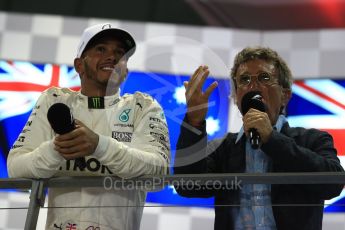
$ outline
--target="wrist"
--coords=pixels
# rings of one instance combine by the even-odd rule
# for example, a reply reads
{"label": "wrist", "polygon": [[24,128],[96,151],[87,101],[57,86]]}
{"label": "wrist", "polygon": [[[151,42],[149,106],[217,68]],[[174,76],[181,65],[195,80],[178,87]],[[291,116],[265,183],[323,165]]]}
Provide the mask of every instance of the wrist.
{"label": "wrist", "polygon": [[262,141],[263,144],[268,142],[268,141],[272,135],[273,129],[272,129],[268,131],[266,135],[265,134],[262,138],[261,137]]}
{"label": "wrist", "polygon": [[187,123],[193,126],[194,127],[201,127],[203,124],[205,120],[203,119],[199,120],[201,119],[191,119],[188,115],[187,113]]}
{"label": "wrist", "polygon": [[189,124],[194,127],[199,127],[203,126],[203,121],[192,121],[188,120],[188,124]]}

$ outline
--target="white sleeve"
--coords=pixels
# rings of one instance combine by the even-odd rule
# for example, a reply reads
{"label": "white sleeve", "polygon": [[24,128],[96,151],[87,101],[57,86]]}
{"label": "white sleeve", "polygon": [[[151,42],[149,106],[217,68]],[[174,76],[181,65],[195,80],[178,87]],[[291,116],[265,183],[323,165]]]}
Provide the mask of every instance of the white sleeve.
{"label": "white sleeve", "polygon": [[150,98],[149,103],[146,101],[143,111],[136,118],[134,122],[134,130],[131,139],[131,143],[129,146],[110,137],[106,136],[100,135],[98,145],[94,155],[101,163],[105,165],[116,175],[123,178],[130,178],[145,175],[164,175],[169,173],[170,155],[170,144],[168,130],[164,114],[159,104]]}
{"label": "white sleeve", "polygon": [[46,91],[39,98],[25,126],[15,142],[9,153],[7,163],[8,173],[10,177],[19,178],[19,177],[32,178],[45,178],[52,177],[58,170],[63,160],[62,156],[57,153],[54,149],[53,139],[54,135],[47,118],[48,102],[47,104],[48,96]]}

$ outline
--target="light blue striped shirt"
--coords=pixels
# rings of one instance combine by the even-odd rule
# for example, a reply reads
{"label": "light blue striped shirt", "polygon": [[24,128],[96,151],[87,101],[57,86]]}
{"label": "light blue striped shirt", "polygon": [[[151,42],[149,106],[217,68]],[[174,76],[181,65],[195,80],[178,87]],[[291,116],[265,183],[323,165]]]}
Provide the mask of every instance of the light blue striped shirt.
{"label": "light blue striped shirt", "polygon": [[[232,208],[235,216],[235,229],[242,230],[276,230],[276,225],[271,204],[271,184],[245,184],[240,192],[240,209]],[[250,173],[260,173],[269,172],[271,167],[271,159],[260,149],[253,149],[250,144],[247,138],[245,147],[246,155],[246,168],[245,172]],[[280,132],[282,127],[287,120],[284,115],[280,115],[274,128],[276,131]],[[244,134],[243,126],[242,127],[236,139],[236,144]]]}

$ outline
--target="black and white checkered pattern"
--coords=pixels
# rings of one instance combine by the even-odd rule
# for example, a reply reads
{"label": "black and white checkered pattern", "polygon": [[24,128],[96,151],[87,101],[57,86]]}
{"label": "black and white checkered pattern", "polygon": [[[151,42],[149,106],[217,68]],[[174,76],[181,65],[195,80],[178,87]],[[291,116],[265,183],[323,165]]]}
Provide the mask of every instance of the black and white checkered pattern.
{"label": "black and white checkered pattern", "polygon": [[[213,209],[207,208],[183,207],[171,207],[161,206],[158,204],[153,204],[147,203],[145,206],[141,224],[141,230],[177,230],[213,230],[214,214]],[[29,202],[29,193],[19,192],[0,192],[0,230],[20,230],[24,228],[27,209]],[[323,226],[323,230],[341,230],[345,229],[345,214],[330,214],[328,213],[324,215]],[[37,226],[37,229],[44,229],[47,210],[46,208],[41,208]]]}
{"label": "black and white checkered pattern", "polygon": [[262,45],[271,47],[279,52],[287,62],[296,78],[321,77],[343,77],[345,72],[345,65],[343,65],[343,58],[345,54],[345,29],[312,30],[302,31],[281,31],[275,32],[205,27],[185,26],[167,24],[132,22],[103,19],[62,17],[63,16],[21,14],[0,12],[0,58],[4,59],[54,63],[72,65],[76,52],[76,48],[83,29],[87,26],[102,22],[111,22],[131,32],[136,40],[138,47],[136,54],[131,58],[129,66],[132,70],[147,71],[154,71],[181,74],[192,74],[199,64],[208,64],[213,75],[222,78],[227,77],[235,54],[241,49],[246,46]]}
{"label": "black and white checkered pattern", "polygon": [[[192,230],[213,229],[214,213],[212,209],[206,208],[169,207],[158,204],[153,204],[147,203],[145,205],[144,212],[141,224],[141,230],[156,230],[161,229],[170,230],[174,230],[178,227],[179,230]],[[21,192],[0,192],[0,230],[18,230],[23,229],[27,212],[27,208],[29,204],[29,193]],[[41,208],[37,226],[37,229],[44,229],[47,210],[46,208]]]}

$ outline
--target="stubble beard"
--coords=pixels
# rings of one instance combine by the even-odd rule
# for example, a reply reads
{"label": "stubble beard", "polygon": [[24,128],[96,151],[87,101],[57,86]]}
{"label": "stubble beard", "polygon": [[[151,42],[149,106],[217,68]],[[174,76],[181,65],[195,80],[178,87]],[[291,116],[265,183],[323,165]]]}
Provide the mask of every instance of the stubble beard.
{"label": "stubble beard", "polygon": [[92,70],[88,64],[89,63],[84,62],[84,71],[85,69],[84,77],[85,77],[90,81],[94,82],[96,84],[100,87],[106,89],[108,82],[109,78],[105,79],[106,80],[101,80],[98,76],[97,71]]}

